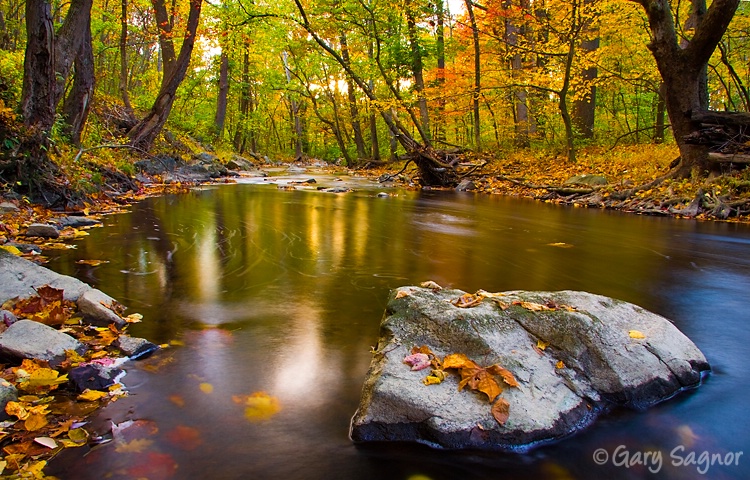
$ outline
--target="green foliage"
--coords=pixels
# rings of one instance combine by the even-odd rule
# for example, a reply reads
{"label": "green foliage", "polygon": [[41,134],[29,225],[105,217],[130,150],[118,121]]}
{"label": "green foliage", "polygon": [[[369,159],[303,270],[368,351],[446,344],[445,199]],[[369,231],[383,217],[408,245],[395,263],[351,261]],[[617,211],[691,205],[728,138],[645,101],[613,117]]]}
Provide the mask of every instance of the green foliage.
{"label": "green foliage", "polygon": [[21,94],[23,82],[23,73],[24,51],[12,51],[0,50],[0,99],[4,102],[7,107],[14,108],[20,104]]}

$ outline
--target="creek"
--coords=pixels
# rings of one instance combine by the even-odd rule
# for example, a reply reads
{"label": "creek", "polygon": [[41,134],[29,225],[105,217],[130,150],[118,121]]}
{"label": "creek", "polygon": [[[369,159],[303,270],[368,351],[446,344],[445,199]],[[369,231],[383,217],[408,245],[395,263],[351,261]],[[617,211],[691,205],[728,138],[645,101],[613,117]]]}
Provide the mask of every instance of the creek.
{"label": "creek", "polygon": [[[151,198],[134,205],[130,212],[105,217],[105,225],[77,241],[77,249],[54,252],[48,267],[96,286],[144,317],[143,322],[129,327],[130,334],[173,345],[145,360],[130,363],[124,382],[131,394],[98,412],[90,425],[101,433],[132,420],[119,440],[90,449],[67,449],[46,470],[62,478],[239,479],[518,479],[750,478],[750,423],[746,405],[750,392],[750,370],[746,363],[750,334],[750,228],[744,225],[648,217],[546,204],[534,201],[457,192],[388,190],[364,180],[350,179],[354,192],[339,194],[317,191],[315,186],[286,191],[259,179],[232,185],[210,186],[186,194]],[[704,385],[644,412],[614,411],[583,432],[524,454],[437,451],[417,445],[353,445],[348,438],[348,423],[357,406],[389,289],[428,280],[467,291],[544,290],[583,290],[632,302],[671,319],[704,353],[714,369]],[[244,402],[250,394],[279,408],[273,416],[254,415]],[[324,186],[340,185],[333,178],[307,173]],[[110,261],[95,267],[75,263],[84,258]]]}

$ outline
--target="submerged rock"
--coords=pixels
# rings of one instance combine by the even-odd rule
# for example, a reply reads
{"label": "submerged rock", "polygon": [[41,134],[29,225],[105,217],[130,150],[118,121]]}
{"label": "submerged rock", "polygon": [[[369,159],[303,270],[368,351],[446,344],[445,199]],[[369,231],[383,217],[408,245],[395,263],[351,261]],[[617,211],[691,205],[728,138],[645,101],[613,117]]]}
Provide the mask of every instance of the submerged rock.
{"label": "submerged rock", "polygon": [[[710,366],[696,346],[666,319],[632,304],[584,292],[521,292],[463,297],[466,309],[454,305],[466,292],[433,288],[403,287],[391,293],[377,348],[363,389],[361,403],[351,422],[351,438],[356,442],[379,441],[411,441],[442,448],[466,448],[519,451],[567,436],[590,425],[599,415],[615,406],[642,409],[664,400],[687,388],[698,386]],[[431,369],[413,370],[402,362],[414,346],[426,345],[440,359],[451,353],[463,353],[483,367],[498,364],[511,372],[519,384],[516,389],[506,386],[500,397],[509,404],[508,419],[502,424],[493,417],[487,395],[466,389],[458,391],[460,377],[450,369],[442,383],[428,386],[422,383]]]}

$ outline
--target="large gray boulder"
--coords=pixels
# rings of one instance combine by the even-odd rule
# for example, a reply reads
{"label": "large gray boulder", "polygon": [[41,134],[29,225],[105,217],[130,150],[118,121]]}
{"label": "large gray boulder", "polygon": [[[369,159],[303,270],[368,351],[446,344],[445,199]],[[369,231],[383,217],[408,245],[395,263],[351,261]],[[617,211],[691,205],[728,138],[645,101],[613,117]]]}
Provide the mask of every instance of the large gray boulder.
{"label": "large gray boulder", "polygon": [[121,305],[108,295],[75,278],[57,273],[27,260],[4,251],[0,249],[0,305],[11,298],[27,298],[37,294],[35,289],[46,285],[63,290],[64,299],[75,302],[87,322],[96,325],[106,326],[113,322],[120,329],[127,323],[114,310],[125,310]]}
{"label": "large gray boulder", "polygon": [[89,285],[75,278],[59,274],[25,259],[4,251],[0,249],[0,304],[14,297],[27,298],[36,294],[35,287],[40,287],[47,284],[55,288],[64,290],[64,298],[76,302],[83,292],[92,289]]}
{"label": "large gray boulder", "polygon": [[41,323],[30,320],[18,320],[0,335],[0,354],[4,359],[19,360],[26,358],[30,358],[48,361],[55,366],[66,359],[66,350],[72,350],[82,354],[84,346],[74,338],[60,331]]}
{"label": "large gray boulder", "polygon": [[[673,396],[684,389],[698,386],[710,367],[700,350],[668,320],[632,304],[584,292],[508,292],[463,298],[480,302],[466,309],[453,304],[466,292],[415,287],[403,287],[392,291],[381,328],[381,337],[363,388],[361,403],[351,422],[351,437],[355,442],[378,441],[411,441],[443,448],[466,448],[519,451],[564,437],[591,424],[599,415],[615,406],[643,409]],[[463,353],[482,367],[498,364],[511,372],[519,384],[513,389],[496,377],[497,384],[505,386],[499,398],[509,404],[507,419],[502,423],[493,416],[487,394],[457,389],[461,377],[451,369],[442,383],[427,386],[422,383],[432,369],[413,370],[403,362],[414,346],[426,346],[440,359],[451,353]]]}

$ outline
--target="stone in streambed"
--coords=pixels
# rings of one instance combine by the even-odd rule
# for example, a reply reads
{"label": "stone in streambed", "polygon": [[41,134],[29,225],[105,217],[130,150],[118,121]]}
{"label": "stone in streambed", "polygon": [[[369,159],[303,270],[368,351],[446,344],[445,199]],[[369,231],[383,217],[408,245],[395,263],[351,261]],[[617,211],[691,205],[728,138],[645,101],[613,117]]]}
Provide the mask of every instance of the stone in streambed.
{"label": "stone in streambed", "polygon": [[16,361],[26,358],[44,360],[53,365],[58,364],[66,359],[66,350],[73,350],[81,353],[84,347],[79,341],[68,335],[44,324],[30,320],[19,320],[11,325],[7,330],[0,335],[0,354],[7,359]]}
{"label": "stone in streambed", "polygon": [[[539,444],[562,438],[588,426],[601,414],[615,406],[643,409],[669,398],[684,389],[697,386],[710,367],[699,349],[666,319],[629,303],[583,292],[507,292],[499,298],[485,298],[474,308],[459,308],[450,303],[463,295],[462,291],[403,287],[391,293],[385,317],[381,325],[381,337],[363,388],[361,403],[351,422],[351,437],[356,442],[379,441],[411,441],[442,448],[523,451]],[[458,392],[459,375],[451,372],[441,384],[426,386],[421,383],[431,370],[413,371],[402,363],[412,347],[426,345],[440,358],[452,353],[463,353],[484,367],[497,364],[511,371],[520,384],[518,388],[506,387],[500,396],[510,404],[508,420],[502,425],[494,418],[486,395],[465,389]],[[531,304],[575,307],[574,311],[559,308],[534,312],[528,308]],[[645,339],[632,338],[630,330],[644,333]]]}

